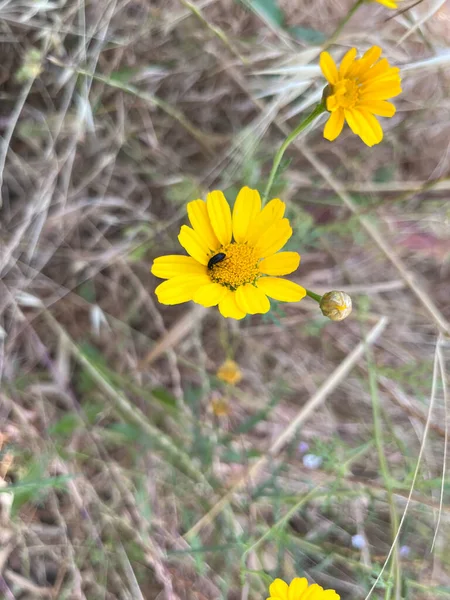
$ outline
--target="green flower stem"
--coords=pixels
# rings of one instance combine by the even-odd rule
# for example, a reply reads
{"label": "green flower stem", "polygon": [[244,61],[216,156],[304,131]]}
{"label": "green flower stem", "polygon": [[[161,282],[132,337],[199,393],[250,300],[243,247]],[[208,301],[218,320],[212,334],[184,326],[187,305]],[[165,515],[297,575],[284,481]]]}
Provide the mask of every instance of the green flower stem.
{"label": "green flower stem", "polygon": [[306,290],[306,295],[313,299],[318,303],[320,304],[322,298],[323,297],[319,295],[307,289]]}
{"label": "green flower stem", "polygon": [[334,32],[324,45],[324,49],[328,48],[331,45],[335,42],[343,29],[348,22],[361,5],[365,3],[366,0],[356,0],[355,4],[352,7],[347,14],[342,20]]}
{"label": "green flower stem", "polygon": [[269,178],[263,197],[263,204],[266,202],[275,179],[276,174],[281,161],[284,154],[289,145],[297,138],[300,133],[304,130],[321,114],[326,111],[325,103],[323,101],[317,105],[310,115],[295,128],[287,137],[275,155]]}

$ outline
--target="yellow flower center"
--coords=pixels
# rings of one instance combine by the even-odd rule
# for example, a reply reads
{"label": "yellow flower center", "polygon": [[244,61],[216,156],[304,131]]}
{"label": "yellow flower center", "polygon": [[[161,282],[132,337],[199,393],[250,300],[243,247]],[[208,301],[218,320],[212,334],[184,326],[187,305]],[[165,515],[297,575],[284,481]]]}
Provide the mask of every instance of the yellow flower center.
{"label": "yellow flower center", "polygon": [[244,243],[235,243],[233,242],[223,247],[215,253],[225,253],[225,258],[221,261],[213,265],[209,270],[209,274],[212,281],[227,287],[232,290],[236,289],[240,286],[249,283],[254,283],[260,274],[258,267],[259,258],[253,248]]}
{"label": "yellow flower center", "polygon": [[359,99],[359,86],[356,81],[349,79],[344,79],[337,82],[333,87],[333,96],[334,102],[331,103],[336,105],[332,108],[353,108],[357,103]]}

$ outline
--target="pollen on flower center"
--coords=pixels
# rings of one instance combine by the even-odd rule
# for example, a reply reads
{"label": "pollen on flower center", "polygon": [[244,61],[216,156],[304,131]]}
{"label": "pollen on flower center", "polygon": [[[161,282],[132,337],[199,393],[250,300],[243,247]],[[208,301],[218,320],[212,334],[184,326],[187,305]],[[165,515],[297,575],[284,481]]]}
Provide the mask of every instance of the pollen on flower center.
{"label": "pollen on flower center", "polygon": [[259,257],[255,252],[254,248],[244,243],[235,243],[233,242],[220,248],[219,252],[224,253],[226,258],[212,266],[209,270],[209,274],[212,281],[220,284],[234,290],[240,286],[249,283],[254,283],[260,274],[258,267],[258,263]]}
{"label": "pollen on flower center", "polygon": [[336,107],[347,108],[353,108],[357,103],[359,99],[359,86],[356,81],[349,79],[344,79],[334,84],[333,95],[336,103]]}

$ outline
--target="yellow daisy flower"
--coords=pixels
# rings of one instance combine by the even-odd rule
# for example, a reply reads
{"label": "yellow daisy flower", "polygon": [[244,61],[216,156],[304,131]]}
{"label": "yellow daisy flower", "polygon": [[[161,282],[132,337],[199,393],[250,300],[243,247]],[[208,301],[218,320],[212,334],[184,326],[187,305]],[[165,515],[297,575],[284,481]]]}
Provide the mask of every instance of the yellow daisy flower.
{"label": "yellow daisy flower", "polygon": [[353,48],[346,53],[338,70],[337,66],[328,52],[322,52],[320,56],[320,67],[329,84],[329,92],[326,99],[326,107],[331,114],[325,126],[324,137],[332,142],[341,133],[345,120],[354,134],[358,135],[368,147],[378,143],[383,139],[383,132],[381,126],[375,116],[392,117],[396,110],[394,105],[386,100],[401,93],[401,80],[398,68],[390,66],[386,58],[379,60],[382,52],[381,48],[373,46],[360,59],[356,59],[357,49]]}
{"label": "yellow daisy flower", "polygon": [[219,368],[216,373],[217,377],[226,383],[231,385],[235,385],[242,380],[242,373],[238,364],[234,360],[230,359],[226,359]]}
{"label": "yellow daisy flower", "polygon": [[308,585],[308,582],[306,578],[294,578],[289,585],[281,579],[275,579],[269,588],[270,597],[266,600],[340,600],[340,596],[333,590],[325,590],[317,584]]}
{"label": "yellow daisy flower", "polygon": [[391,0],[372,0],[379,3],[387,7],[392,9],[396,9],[398,8],[397,1]]}
{"label": "yellow daisy flower", "polygon": [[211,401],[211,408],[212,412],[215,416],[219,418],[229,416],[231,412],[230,404],[227,398],[220,395],[214,395]]}
{"label": "yellow daisy flower", "polygon": [[292,282],[278,277],[296,271],[301,257],[297,252],[279,252],[293,234],[288,219],[284,218],[285,205],[280,199],[273,199],[262,209],[259,192],[244,186],[238,194],[232,211],[223,193],[219,190],[208,193],[206,201],[195,200],[187,204],[188,217],[193,228],[182,225],[178,240],[190,256],[168,255],[154,259],[151,271],[155,276],[168,280],[158,286],[155,291],[160,303],[171,305],[186,302],[191,300],[206,307],[218,306],[222,316],[241,320],[247,314],[267,313],[271,307],[268,297],[285,302],[299,302],[306,294],[306,289]]}

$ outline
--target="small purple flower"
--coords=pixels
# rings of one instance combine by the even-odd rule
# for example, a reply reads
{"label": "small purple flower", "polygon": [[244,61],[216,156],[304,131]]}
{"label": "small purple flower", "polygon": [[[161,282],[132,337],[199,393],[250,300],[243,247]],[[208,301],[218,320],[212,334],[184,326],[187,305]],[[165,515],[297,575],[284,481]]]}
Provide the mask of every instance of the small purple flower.
{"label": "small purple flower", "polygon": [[402,545],[399,550],[399,553],[400,557],[405,558],[406,558],[409,556],[411,549],[410,547],[406,545]]}
{"label": "small purple flower", "polygon": [[320,465],[321,467],[323,461],[322,457],[312,454],[306,454],[303,458],[303,465],[308,469],[314,470],[320,468]]}
{"label": "small purple flower", "polygon": [[352,536],[352,546],[357,549],[363,549],[366,545],[366,540],[364,536],[359,534],[355,534],[357,535]]}
{"label": "small purple flower", "polygon": [[307,442],[303,441],[299,443],[298,447],[298,451],[303,454],[309,450],[309,445]]}

